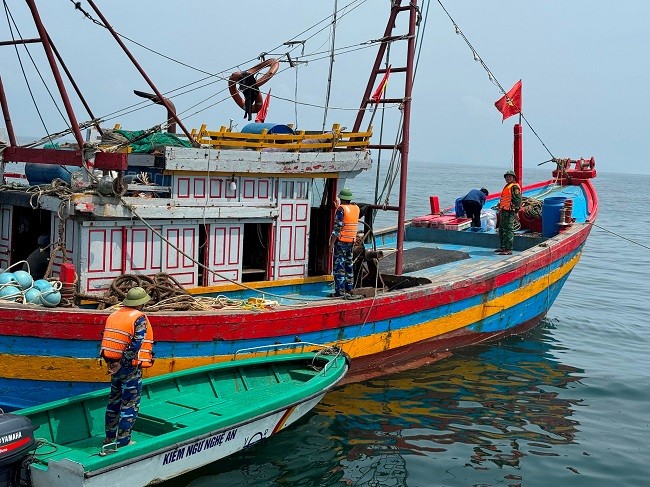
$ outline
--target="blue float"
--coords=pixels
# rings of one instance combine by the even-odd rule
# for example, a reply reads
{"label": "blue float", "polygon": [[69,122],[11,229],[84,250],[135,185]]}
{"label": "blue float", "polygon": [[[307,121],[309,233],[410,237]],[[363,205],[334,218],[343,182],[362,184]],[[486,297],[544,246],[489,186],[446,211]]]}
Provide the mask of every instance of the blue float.
{"label": "blue float", "polygon": [[12,283],[17,285],[17,282],[12,272],[4,272],[0,274],[0,285]]}
{"label": "blue float", "polygon": [[0,288],[0,299],[5,300],[13,301],[17,298],[21,296],[21,291],[17,286],[11,285],[5,285]]}
{"label": "blue float", "polygon": [[21,270],[13,272],[14,278],[22,290],[30,289],[33,285],[33,278],[28,272]]}
{"label": "blue float", "polygon": [[52,284],[48,281],[44,279],[39,279],[35,281],[34,280],[33,286],[39,290],[39,291],[44,292],[52,290],[53,288]]}
{"label": "blue float", "polygon": [[61,296],[60,292],[52,289],[41,294],[40,301],[43,306],[50,307],[55,307],[59,304],[61,300]]}
{"label": "blue float", "polygon": [[35,287],[33,287],[29,289],[24,293],[24,300],[26,303],[37,304],[41,304],[41,291]]}

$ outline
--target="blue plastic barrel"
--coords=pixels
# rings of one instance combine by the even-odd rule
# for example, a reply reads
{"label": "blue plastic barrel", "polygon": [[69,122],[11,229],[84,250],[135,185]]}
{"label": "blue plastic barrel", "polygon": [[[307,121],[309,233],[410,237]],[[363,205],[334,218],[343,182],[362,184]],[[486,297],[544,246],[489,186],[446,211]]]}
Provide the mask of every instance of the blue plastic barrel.
{"label": "blue plastic barrel", "polygon": [[564,206],[564,202],[568,198],[564,197],[551,197],[543,199],[542,210],[542,236],[548,238],[555,236],[559,233],[559,226],[558,226],[562,212],[561,211]]}
{"label": "blue plastic barrel", "polygon": [[73,166],[66,166],[38,163],[25,163],[25,174],[30,185],[49,184],[56,178],[61,179],[67,183],[71,183],[71,173],[80,169],[79,167]]}
{"label": "blue plastic barrel", "polygon": [[462,203],[463,197],[460,197],[455,200],[455,216],[458,217],[464,217],[465,215],[465,211]]}
{"label": "blue plastic barrel", "polygon": [[283,124],[267,123],[249,123],[241,129],[241,133],[261,134],[264,129],[266,129],[268,134],[294,134],[294,131],[288,126]]}

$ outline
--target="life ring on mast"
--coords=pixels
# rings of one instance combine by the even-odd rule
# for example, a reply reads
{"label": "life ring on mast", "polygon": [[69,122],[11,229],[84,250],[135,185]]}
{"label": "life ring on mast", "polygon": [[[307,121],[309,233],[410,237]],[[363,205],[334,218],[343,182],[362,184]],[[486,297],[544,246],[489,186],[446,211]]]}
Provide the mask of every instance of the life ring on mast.
{"label": "life ring on mast", "polygon": [[[251,68],[244,71],[238,71],[231,74],[228,80],[229,82],[228,88],[231,96],[235,102],[240,108],[245,110],[245,103],[243,98],[237,88],[237,84],[246,74],[253,75],[268,67],[268,71],[255,81],[254,87],[258,88],[267,82],[272,76],[276,74],[279,68],[279,61],[276,59],[268,59],[259,63]],[[257,113],[262,108],[263,102],[262,92],[258,92],[252,110],[253,113]]]}

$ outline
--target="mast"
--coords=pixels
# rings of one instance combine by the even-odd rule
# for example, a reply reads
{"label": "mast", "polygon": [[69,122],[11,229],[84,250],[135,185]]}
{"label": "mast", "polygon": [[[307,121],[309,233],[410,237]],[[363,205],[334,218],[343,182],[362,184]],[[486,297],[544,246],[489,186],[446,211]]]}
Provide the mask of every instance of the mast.
{"label": "mast", "polygon": [[522,126],[520,122],[514,125],[514,141],[513,145],[514,157],[514,171],[517,176],[517,179],[520,186],[523,187],[523,145]]}
{"label": "mast", "polygon": [[175,112],[175,109],[170,104],[169,100],[166,99],[158,89],[131,53],[119,36],[112,27],[99,9],[95,4],[93,0],[88,0],[88,2],[91,7],[100,18],[103,24],[111,34],[143,78],[154,92],[157,97],[157,103],[163,104],[166,108],[168,113],[178,125],[188,138],[191,143],[195,142],[192,136]]}
{"label": "mast", "polygon": [[[381,69],[380,66],[390,42],[407,39],[406,66],[390,68],[391,73],[405,72],[405,85],[403,98],[381,98],[375,103],[399,103],[403,113],[401,131],[402,138],[396,147],[384,144],[370,145],[370,149],[385,149],[396,150],[400,153],[401,163],[398,207],[385,207],[371,204],[369,208],[396,210],[398,214],[397,233],[397,248],[395,268],[395,275],[401,275],[403,268],[403,248],[406,204],[410,123],[416,36],[416,26],[419,11],[416,0],[409,0],[407,6],[401,7],[402,0],[394,0],[382,41],[379,48],[353,129],[354,132],[359,132],[367,107],[375,102],[371,100],[371,93],[378,75],[386,74],[386,69]],[[402,12],[409,12],[409,27],[407,36],[393,36],[392,32],[395,27],[395,22],[397,15]]]}
{"label": "mast", "polygon": [[26,0],[30,10],[40,37],[40,41],[43,46],[53,75],[58,88],[77,143],[80,149],[83,149],[84,142],[76,116],[73,109],[56,62],[47,32],[42,22],[34,0]]}

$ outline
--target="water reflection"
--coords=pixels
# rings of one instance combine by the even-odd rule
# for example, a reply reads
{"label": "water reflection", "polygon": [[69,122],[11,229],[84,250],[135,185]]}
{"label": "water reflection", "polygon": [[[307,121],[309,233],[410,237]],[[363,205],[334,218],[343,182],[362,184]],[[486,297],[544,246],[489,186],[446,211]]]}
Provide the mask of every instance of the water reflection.
{"label": "water reflection", "polygon": [[346,386],[329,393],[308,419],[253,449],[217,463],[169,485],[205,486],[210,485],[345,485],[384,486],[431,485],[430,470],[444,468],[448,476],[456,469],[476,482],[481,472],[492,469],[502,483],[521,481],[521,466],[529,456],[560,456],[565,446],[574,443],[578,424],[572,417],[574,410],[582,402],[573,395],[574,384],[582,378],[583,371],[558,362],[563,352],[551,335],[552,324],[547,322],[524,338],[512,337],[495,346],[475,347],[438,364],[389,377]]}

